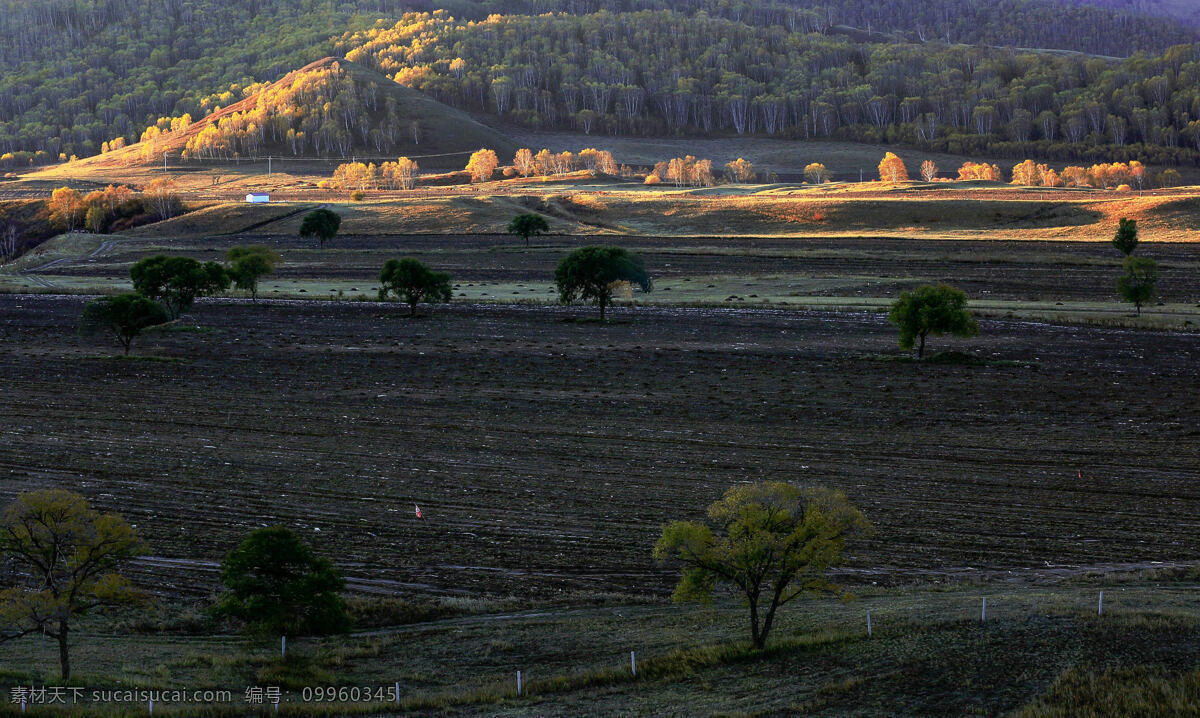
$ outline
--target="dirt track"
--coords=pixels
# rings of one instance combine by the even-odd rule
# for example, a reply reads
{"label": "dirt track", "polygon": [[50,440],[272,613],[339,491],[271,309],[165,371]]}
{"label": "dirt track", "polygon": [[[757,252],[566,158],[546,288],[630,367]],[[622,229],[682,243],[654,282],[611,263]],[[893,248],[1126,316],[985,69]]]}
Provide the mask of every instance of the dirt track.
{"label": "dirt track", "polygon": [[[736,480],[782,479],[844,488],[879,528],[879,538],[856,549],[852,566],[866,579],[883,582],[1132,563],[1194,561],[1200,552],[1200,411],[1192,389],[1200,347],[1194,336],[985,321],[983,337],[963,345],[983,356],[1037,361],[1039,368],[920,366],[863,359],[863,355],[894,351],[894,333],[879,316],[747,310],[624,310],[610,327],[563,320],[589,314],[583,309],[465,305],[439,308],[432,317],[406,321],[399,307],[356,303],[204,303],[193,318],[213,331],[160,333],[145,338],[135,352],[180,359],[175,363],[94,359],[114,349],[72,335],[82,299],[0,295],[0,373],[5,377],[0,499],[41,486],[75,488],[135,522],[157,557],[142,572],[165,591],[207,592],[215,577],[211,565],[253,526],[281,523],[299,530],[339,562],[363,590],[438,593],[479,592],[544,596],[567,590],[662,591],[671,579],[648,558],[657,531],[665,520],[700,517],[703,507]],[[416,502],[428,518],[413,517]]]}

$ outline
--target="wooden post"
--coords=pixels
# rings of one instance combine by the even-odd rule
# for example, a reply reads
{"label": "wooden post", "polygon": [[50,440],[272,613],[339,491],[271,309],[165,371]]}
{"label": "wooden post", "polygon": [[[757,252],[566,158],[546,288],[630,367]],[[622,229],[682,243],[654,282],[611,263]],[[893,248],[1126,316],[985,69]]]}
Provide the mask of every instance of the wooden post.
{"label": "wooden post", "polygon": [[286,651],[287,647],[286,640],[286,635],[281,637],[281,657],[286,657]]}
{"label": "wooden post", "polygon": [[981,622],[986,622],[987,600],[986,595],[982,600],[981,618]]}
{"label": "wooden post", "polygon": [[149,701],[148,706],[149,714],[153,716],[154,710],[154,702],[152,698]]}
{"label": "wooden post", "polygon": [[633,676],[637,676],[636,661],[635,652],[631,650],[630,652],[631,666],[631,671]]}
{"label": "wooden post", "polygon": [[1103,591],[1101,590],[1099,594],[1098,610],[1098,614],[1101,615],[1103,614]]}
{"label": "wooden post", "polygon": [[516,673],[517,685],[517,694],[518,696],[522,695],[522,679],[521,672],[519,669]]}
{"label": "wooden post", "polygon": [[872,637],[872,628],[871,615],[869,610],[866,614],[867,623],[867,627],[868,637]]}
{"label": "wooden post", "polygon": [[395,703],[399,705],[400,699],[400,686],[399,681],[395,681]]}

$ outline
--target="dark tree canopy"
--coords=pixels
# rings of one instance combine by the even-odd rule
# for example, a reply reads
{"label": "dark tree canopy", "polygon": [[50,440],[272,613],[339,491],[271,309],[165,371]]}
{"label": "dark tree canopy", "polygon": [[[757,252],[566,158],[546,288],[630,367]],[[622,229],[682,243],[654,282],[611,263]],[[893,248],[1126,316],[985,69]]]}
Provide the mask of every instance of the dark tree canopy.
{"label": "dark tree canopy", "polygon": [[1135,304],[1136,310],[1140,316],[1141,306],[1154,298],[1159,275],[1158,264],[1153,260],[1146,258],[1127,256],[1123,264],[1125,274],[1118,279],[1117,286],[1118,292],[1125,301]]}
{"label": "dark tree canopy", "polygon": [[427,266],[414,258],[388,259],[381,272],[379,293],[381,300],[386,300],[389,295],[393,295],[410,306],[410,314],[415,315],[417,305],[421,302],[449,302],[452,294],[449,274],[430,270]]}
{"label": "dark tree canopy", "polygon": [[640,257],[620,247],[608,246],[589,246],[574,250],[559,263],[555,273],[555,279],[562,303],[568,303],[580,300],[594,303],[599,305],[601,320],[604,320],[606,307],[611,301],[615,283],[628,282],[639,287],[646,292],[651,291],[652,283]]}
{"label": "dark tree canopy", "polygon": [[684,572],[674,594],[675,601],[709,600],[718,584],[729,584],[748,602],[751,638],[755,648],[764,648],[778,608],[799,596],[814,591],[840,591],[825,575],[828,569],[841,563],[847,539],[870,534],[870,524],[842,493],[818,488],[803,489],[784,482],[764,482],[730,488],[721,499],[708,507],[708,522],[677,521],[665,526],[654,550],[655,558],[681,565]]}
{"label": "dark tree canopy", "polygon": [[511,234],[521,236],[524,240],[527,247],[531,236],[536,236],[549,231],[549,225],[543,216],[533,213],[523,213],[513,217],[506,230]]}
{"label": "dark tree canopy", "polygon": [[222,565],[222,581],[229,590],[217,607],[218,613],[244,620],[251,632],[275,635],[319,635],[346,632],[351,623],[340,593],[346,584],[342,575],[328,559],[319,556],[292,531],[283,527],[270,527],[254,530],[225,559]]}
{"label": "dark tree canopy", "polygon": [[1113,240],[1113,244],[1121,253],[1127,257],[1132,255],[1139,241],[1138,232],[1137,221],[1133,219],[1121,218],[1119,221],[1119,226]]}
{"label": "dark tree canopy", "polygon": [[125,355],[129,354],[132,341],[145,329],[167,322],[169,318],[165,309],[160,304],[134,292],[119,295],[99,298],[91,301],[85,306],[79,325],[80,334],[90,336],[102,331],[111,333],[123,347]]}
{"label": "dark tree canopy", "polygon": [[229,264],[228,273],[234,285],[239,289],[249,292],[252,298],[256,300],[259,280],[263,277],[273,273],[280,260],[279,255],[263,245],[253,245],[245,247],[236,246],[227,251],[226,258]]}
{"label": "dark tree canopy", "polygon": [[21,494],[0,517],[0,556],[17,564],[15,585],[0,591],[0,642],[36,632],[58,640],[61,677],[65,682],[71,678],[69,639],[71,619],[95,609],[139,602],[141,595],[120,572],[126,561],[144,551],[144,546],[131,526],[117,514],[101,514],[93,509],[84,497],[68,491],[55,489]]}
{"label": "dark tree canopy", "polygon": [[201,262],[187,257],[157,255],[139,261],[131,267],[130,274],[135,291],[150,299],[162,302],[172,320],[189,310],[197,298],[212,295],[229,287],[230,279],[224,268],[216,262]]}
{"label": "dark tree canopy", "polygon": [[341,219],[340,215],[328,209],[320,208],[307,214],[304,218],[299,231],[300,237],[305,239],[315,237],[318,241],[318,245],[323,248],[324,244],[336,236],[340,227]]}
{"label": "dark tree canopy", "polygon": [[943,284],[938,286],[926,285],[902,293],[900,298],[891,306],[888,320],[899,328],[899,344],[902,349],[911,350],[916,343],[919,357],[923,357],[926,339],[929,334],[940,336],[946,334],[961,337],[977,336],[979,329],[978,324],[966,308],[967,296],[960,290]]}

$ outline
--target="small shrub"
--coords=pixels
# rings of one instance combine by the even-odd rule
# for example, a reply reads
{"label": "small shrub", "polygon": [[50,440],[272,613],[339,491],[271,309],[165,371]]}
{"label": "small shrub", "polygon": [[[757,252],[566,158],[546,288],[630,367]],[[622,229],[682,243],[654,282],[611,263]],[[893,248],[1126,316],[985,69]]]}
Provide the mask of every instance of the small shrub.
{"label": "small shrub", "polygon": [[357,190],[351,193],[351,200],[357,202],[363,201],[365,197],[365,193],[361,190]]}

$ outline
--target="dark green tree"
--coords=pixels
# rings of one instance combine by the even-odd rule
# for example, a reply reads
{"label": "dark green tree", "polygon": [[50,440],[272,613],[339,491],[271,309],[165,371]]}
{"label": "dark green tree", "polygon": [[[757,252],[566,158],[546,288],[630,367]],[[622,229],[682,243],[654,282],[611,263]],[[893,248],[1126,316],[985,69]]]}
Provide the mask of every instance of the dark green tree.
{"label": "dark green tree", "polygon": [[156,255],[139,261],[131,267],[130,274],[135,291],[150,299],[162,302],[172,320],[190,309],[196,298],[212,295],[229,287],[230,279],[224,268],[216,262],[202,262],[186,257]]}
{"label": "dark green tree", "polygon": [[1142,305],[1154,298],[1159,275],[1157,263],[1151,259],[1138,257],[1126,256],[1123,265],[1125,274],[1118,279],[1117,288],[1121,297],[1126,301],[1134,304],[1139,315]]}
{"label": "dark green tree", "polygon": [[336,236],[340,228],[341,216],[331,210],[320,208],[307,214],[303,220],[299,231],[300,237],[306,239],[315,237],[320,248],[323,248],[324,244]]}
{"label": "dark green tree", "polygon": [[614,285],[622,281],[639,286],[645,293],[651,290],[652,283],[641,259],[623,248],[610,246],[589,246],[574,250],[561,261],[555,271],[556,283],[562,303],[569,303],[579,299],[597,304],[600,309],[600,319],[604,322],[606,306],[611,302]]}
{"label": "dark green tree", "polygon": [[523,237],[527,248],[529,245],[531,236],[536,236],[549,231],[549,226],[545,218],[539,214],[529,213],[524,213],[516,216],[512,219],[507,228],[508,233]]}
{"label": "dark green tree", "polygon": [[69,639],[73,619],[97,609],[112,608],[139,602],[142,596],[120,572],[128,560],[144,552],[144,546],[133,528],[120,515],[95,512],[82,495],[59,489],[21,493],[0,517],[0,556],[16,565],[14,584],[0,591],[0,642],[35,633],[56,639],[59,645],[60,677],[64,682],[71,679]]}
{"label": "dark green tree", "polygon": [[85,306],[80,322],[79,331],[81,335],[90,336],[102,331],[111,333],[123,347],[125,355],[129,354],[132,341],[145,329],[167,322],[169,318],[166,311],[160,304],[134,292],[119,295],[99,298],[91,301]]}
{"label": "dark green tree", "polygon": [[229,264],[227,271],[234,285],[239,289],[250,292],[252,299],[256,301],[259,280],[263,277],[273,273],[280,260],[279,255],[263,245],[254,245],[246,247],[236,246],[229,249],[226,255],[226,259]]}
{"label": "dark green tree", "polygon": [[931,334],[938,336],[945,334],[961,337],[977,336],[979,329],[978,324],[966,308],[967,296],[960,290],[943,284],[938,286],[924,285],[910,291],[903,292],[898,300],[892,304],[888,320],[899,328],[899,344],[902,349],[911,350],[917,343],[919,359],[923,356],[927,336]]}
{"label": "dark green tree", "polygon": [[656,559],[682,564],[683,575],[672,596],[676,601],[709,600],[718,584],[731,584],[748,605],[751,638],[755,648],[764,648],[778,609],[802,594],[821,591],[842,592],[824,574],[842,561],[845,542],[851,537],[868,535],[872,527],[842,493],[818,488],[803,489],[784,482],[764,482],[730,488],[721,499],[708,507],[708,522],[679,521],[666,525],[653,551]]}
{"label": "dark green tree", "polygon": [[1112,242],[1120,252],[1127,257],[1132,255],[1138,243],[1138,234],[1137,221],[1133,219],[1121,218],[1119,221],[1119,226]]}
{"label": "dark green tree", "polygon": [[222,580],[228,591],[215,608],[217,613],[243,620],[251,632],[270,635],[321,635],[348,631],[351,621],[340,593],[346,585],[343,576],[329,560],[319,556],[291,530],[283,527],[269,527],[254,530],[222,562]]}
{"label": "dark green tree", "polygon": [[427,266],[415,259],[405,258],[388,260],[383,267],[380,277],[379,295],[381,300],[386,300],[390,293],[410,306],[410,315],[415,316],[417,305],[421,302],[449,302],[452,294],[449,274],[430,270]]}

